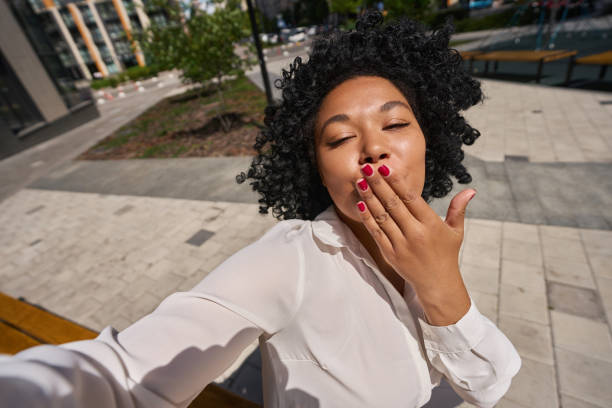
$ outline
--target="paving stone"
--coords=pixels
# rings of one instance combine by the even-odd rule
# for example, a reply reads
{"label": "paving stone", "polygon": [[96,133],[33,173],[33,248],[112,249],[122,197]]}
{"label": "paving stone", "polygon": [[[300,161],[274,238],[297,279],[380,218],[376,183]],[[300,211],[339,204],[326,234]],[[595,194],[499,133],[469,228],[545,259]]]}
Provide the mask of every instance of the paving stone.
{"label": "paving stone", "polygon": [[593,358],[577,353],[558,348],[556,348],[555,353],[557,362],[560,390],[563,394],[603,407],[607,407],[612,406],[612,387],[609,386],[610,374],[612,371],[612,363]]}
{"label": "paving stone", "polygon": [[481,292],[497,295],[498,291],[499,272],[499,268],[489,268],[481,266],[476,266],[464,263],[461,263],[461,275],[469,291],[477,290]]}
{"label": "paving stone", "polygon": [[602,300],[604,308],[606,311],[608,323],[612,323],[612,279],[600,276],[596,276],[596,279],[599,290],[600,295],[600,299]]}
{"label": "paving stone", "polygon": [[488,268],[498,268],[500,260],[500,249],[498,246],[482,245],[468,245],[463,249],[462,262],[466,264],[479,265]]}
{"label": "paving stone", "polygon": [[144,293],[144,294],[134,299],[130,299],[130,302],[124,305],[119,314],[124,317],[132,323],[150,313],[158,306],[161,301],[158,297],[153,295],[149,293]]}
{"label": "paving stone", "polygon": [[612,255],[612,231],[592,230],[588,230],[582,229],[581,233],[587,252],[591,254]]}
{"label": "paving stone", "polygon": [[560,258],[550,257],[545,257],[544,262],[545,263],[546,279],[552,281],[564,283],[571,285],[595,289],[595,284],[588,263]]}
{"label": "paving stone", "polygon": [[610,335],[610,330],[607,324],[553,310],[551,313],[552,326],[555,344],[556,347],[575,352],[585,354],[590,357],[601,359],[612,363],[612,339]]}
{"label": "paving stone", "polygon": [[549,323],[546,293],[538,293],[511,285],[502,284],[500,292],[500,315],[506,315],[546,325],[550,324]]}
{"label": "paving stone", "polygon": [[473,226],[479,226],[491,228],[501,228],[502,223],[498,221],[485,219],[469,218],[468,221],[470,228]]}
{"label": "paving stone", "polygon": [[503,222],[503,236],[504,240],[506,239],[531,243],[538,245],[540,241],[538,231],[538,227],[534,225],[523,224],[511,222]]}
{"label": "paving stone", "polygon": [[558,238],[547,236],[542,236],[542,247],[544,258],[558,258],[570,260],[578,262],[586,263],[586,256],[582,244],[579,240]]}
{"label": "paving stone", "polygon": [[510,388],[503,398],[507,400],[527,407],[550,408],[558,408],[557,386],[556,382],[554,369],[551,365],[542,363],[525,358],[522,358],[522,366],[518,373],[512,380]]}
{"label": "paving stone", "polygon": [[599,295],[595,290],[568,285],[549,281],[547,285],[548,302],[550,309],[606,323],[606,317],[602,303]]}
{"label": "paving stone", "polygon": [[153,285],[147,289],[147,292],[152,294],[158,299],[162,299],[170,295],[175,292],[180,285],[184,279],[183,277],[172,273],[169,273],[164,275],[157,279]]}
{"label": "paving stone", "polygon": [[580,230],[575,228],[570,228],[558,226],[548,225],[542,225],[538,227],[543,237],[548,237],[579,240],[581,239]]}
{"label": "paving stone", "polygon": [[469,294],[471,298],[472,298],[478,309],[483,315],[490,319],[493,323],[497,323],[498,319],[498,296],[492,294],[480,292],[476,290],[469,290]]}
{"label": "paving stone", "polygon": [[609,278],[612,278],[612,255],[603,255],[595,254],[593,255],[589,255],[588,257],[594,274],[597,275]]}
{"label": "paving stone", "polygon": [[521,319],[501,314],[498,326],[510,340],[522,357],[550,365],[554,364],[552,341],[550,330],[550,326],[544,325]]}
{"label": "paving stone", "polygon": [[522,288],[527,289],[536,293],[545,293],[546,290],[543,270],[541,266],[535,266],[507,260],[502,260],[501,277],[501,283],[511,285]]}
{"label": "paving stone", "polygon": [[166,275],[172,273],[176,268],[175,264],[167,259],[163,258],[154,262],[152,266],[146,271],[146,275],[152,279],[157,280]]}
{"label": "paving stone", "polygon": [[575,226],[582,228],[599,229],[610,229],[611,225],[608,219],[605,215],[591,214],[576,214],[574,218],[576,222]]}
{"label": "paving stone", "polygon": [[508,239],[504,239],[502,246],[502,256],[503,260],[507,260],[535,266],[542,266],[542,254],[539,245],[527,242]]}
{"label": "paving stone", "polygon": [[469,230],[469,233],[465,236],[464,240],[467,244],[472,245],[482,245],[480,244],[495,246],[500,246],[501,240],[501,232],[500,228],[495,228],[485,227],[477,225],[472,225]]}
{"label": "paving stone", "polygon": [[564,408],[607,408],[602,406],[592,404],[587,402],[567,395],[562,393],[561,396],[561,406]]}
{"label": "paving stone", "polygon": [[[497,408],[529,408],[525,406],[512,401],[505,398],[503,398],[494,406]],[[468,405],[468,407],[473,407],[473,405]]]}

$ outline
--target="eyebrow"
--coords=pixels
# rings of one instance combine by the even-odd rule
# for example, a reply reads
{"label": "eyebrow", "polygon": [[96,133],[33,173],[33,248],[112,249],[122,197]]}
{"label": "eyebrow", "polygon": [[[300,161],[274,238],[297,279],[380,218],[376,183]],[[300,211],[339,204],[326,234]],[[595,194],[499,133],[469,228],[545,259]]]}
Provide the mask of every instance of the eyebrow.
{"label": "eyebrow", "polygon": [[[327,119],[324,123],[318,135],[322,135],[326,127],[330,124],[336,122],[345,122],[350,120],[349,116],[345,114],[337,114]],[[389,101],[384,104],[379,108],[379,112],[383,113],[392,109],[398,106],[402,106],[410,110],[411,110],[410,106],[405,103],[401,101]]]}

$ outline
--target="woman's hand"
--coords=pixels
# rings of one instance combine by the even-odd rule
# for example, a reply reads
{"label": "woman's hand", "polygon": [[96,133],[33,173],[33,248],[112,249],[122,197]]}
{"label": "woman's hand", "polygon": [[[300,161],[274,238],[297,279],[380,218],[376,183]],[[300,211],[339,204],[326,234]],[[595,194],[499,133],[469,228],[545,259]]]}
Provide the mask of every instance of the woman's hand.
{"label": "woman's hand", "polygon": [[365,178],[357,181],[357,189],[363,201],[357,203],[363,223],[376,242],[384,258],[394,269],[401,276],[414,287],[424,309],[427,320],[434,325],[447,325],[456,323],[469,309],[470,301],[459,270],[458,257],[464,233],[464,217],[468,202],[476,194],[476,190],[465,190],[457,194],[451,202],[444,222],[423,199],[418,191],[411,191],[404,179],[396,175],[386,165],[381,165],[376,173],[371,165],[367,164],[361,168]]}

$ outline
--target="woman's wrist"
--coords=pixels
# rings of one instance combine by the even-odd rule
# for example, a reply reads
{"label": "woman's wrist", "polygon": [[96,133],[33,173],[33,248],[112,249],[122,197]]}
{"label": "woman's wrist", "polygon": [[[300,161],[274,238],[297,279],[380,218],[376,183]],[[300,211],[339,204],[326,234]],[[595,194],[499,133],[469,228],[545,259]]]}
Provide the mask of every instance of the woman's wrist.
{"label": "woman's wrist", "polygon": [[457,323],[468,311],[471,305],[471,301],[468,293],[462,280],[455,285],[430,291],[416,289],[417,294],[421,303],[427,323],[434,326],[447,326]]}

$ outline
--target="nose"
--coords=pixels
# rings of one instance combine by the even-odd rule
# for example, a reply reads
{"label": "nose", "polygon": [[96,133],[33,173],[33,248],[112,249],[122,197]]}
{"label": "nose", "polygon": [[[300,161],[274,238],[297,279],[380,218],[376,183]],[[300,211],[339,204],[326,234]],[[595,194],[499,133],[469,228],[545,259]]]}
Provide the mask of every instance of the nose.
{"label": "nose", "polygon": [[360,157],[360,165],[367,163],[373,164],[385,159],[388,159],[390,155],[388,147],[384,136],[375,131],[370,130],[368,133],[362,136],[362,149]]}

